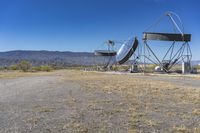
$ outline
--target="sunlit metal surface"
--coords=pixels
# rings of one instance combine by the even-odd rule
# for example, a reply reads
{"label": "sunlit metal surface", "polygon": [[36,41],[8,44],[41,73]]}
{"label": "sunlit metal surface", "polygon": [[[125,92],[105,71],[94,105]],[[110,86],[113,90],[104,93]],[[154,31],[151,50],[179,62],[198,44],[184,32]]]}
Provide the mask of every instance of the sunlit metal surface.
{"label": "sunlit metal surface", "polygon": [[138,46],[138,42],[137,38],[131,38],[131,39],[124,43],[121,47],[117,53],[116,57],[116,61],[120,64],[122,64],[126,62],[133,54],[137,48]]}
{"label": "sunlit metal surface", "polygon": [[95,50],[95,55],[98,56],[114,56],[118,53],[116,51],[104,50]]}
{"label": "sunlit metal surface", "polygon": [[182,41],[189,42],[191,39],[191,34],[183,34],[167,33],[162,33],[148,32],[144,32],[143,35],[143,40],[152,40],[167,41]]}

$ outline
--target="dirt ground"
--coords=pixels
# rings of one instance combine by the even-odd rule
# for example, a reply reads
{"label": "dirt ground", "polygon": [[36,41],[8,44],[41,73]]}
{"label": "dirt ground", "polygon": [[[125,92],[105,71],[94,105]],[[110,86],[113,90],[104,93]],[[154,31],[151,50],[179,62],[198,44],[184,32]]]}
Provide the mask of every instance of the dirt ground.
{"label": "dirt ground", "polygon": [[28,132],[37,133],[41,132],[46,133],[77,133],[81,132],[90,133],[147,133],[153,132],[158,133],[168,132],[193,133],[200,133],[200,78],[185,77],[164,75],[165,76],[155,75],[120,74],[110,73],[85,72],[76,70],[63,70],[46,73],[32,73],[10,72],[0,72],[0,132],[5,133],[24,133]]}

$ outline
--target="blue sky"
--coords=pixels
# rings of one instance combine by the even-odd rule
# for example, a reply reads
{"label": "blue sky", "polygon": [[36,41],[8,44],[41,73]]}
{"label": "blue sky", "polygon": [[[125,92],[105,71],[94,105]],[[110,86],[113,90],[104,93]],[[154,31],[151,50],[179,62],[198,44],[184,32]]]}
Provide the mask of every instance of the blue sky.
{"label": "blue sky", "polygon": [[90,52],[99,47],[102,43],[104,41],[108,39],[123,40],[133,36],[137,36],[141,43],[142,32],[160,16],[167,11],[175,11],[181,18],[185,28],[185,33],[192,33],[192,42],[190,42],[193,54],[193,59],[200,59],[200,36],[200,25],[200,1],[198,0],[0,0],[0,51],[21,50],[42,50],[65,51],[88,51]]}

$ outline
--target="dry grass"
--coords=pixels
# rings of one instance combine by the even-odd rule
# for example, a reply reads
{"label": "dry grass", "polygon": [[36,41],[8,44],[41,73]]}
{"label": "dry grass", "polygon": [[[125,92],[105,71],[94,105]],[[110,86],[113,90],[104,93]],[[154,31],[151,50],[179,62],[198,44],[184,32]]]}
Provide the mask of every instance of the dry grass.
{"label": "dry grass", "polygon": [[194,128],[194,133],[200,133],[200,127],[196,128]]}
{"label": "dry grass", "polygon": [[193,115],[195,115],[200,116],[200,109],[196,109],[193,111]]}
{"label": "dry grass", "polygon": [[178,133],[188,133],[189,131],[186,126],[182,125],[179,127],[173,127],[173,132]]}
{"label": "dry grass", "polygon": [[36,125],[38,122],[39,120],[40,119],[34,116],[31,117],[26,120],[26,122],[31,124],[32,125]]}
{"label": "dry grass", "polygon": [[[86,72],[75,70],[64,70],[47,73],[43,72],[37,73],[25,73],[14,71],[16,72],[0,72],[0,78],[13,78],[17,77],[52,74],[52,75],[61,74],[62,80],[63,81],[78,83],[81,87],[81,92],[93,95],[94,98],[89,100],[84,100],[71,94],[66,102],[68,106],[66,107],[73,107],[78,112],[74,112],[81,116],[74,116],[74,121],[61,123],[60,130],[75,132],[94,132],[96,129],[100,132],[106,132],[110,131],[110,124],[119,120],[119,119],[111,121],[113,119],[118,118],[122,119],[119,126],[127,126],[127,132],[131,133],[146,132],[163,132],[194,132],[198,133],[200,128],[199,122],[200,112],[199,108],[200,106],[200,89],[191,88],[180,86],[166,82],[152,80],[148,79],[136,78],[131,75],[117,75],[93,72]],[[44,114],[56,113],[56,108],[52,108],[52,106],[38,106],[34,108],[35,113]],[[25,121],[35,126],[39,120],[37,117],[31,117]],[[89,113],[92,113],[89,123],[81,119]],[[109,97],[106,99],[95,97],[97,93]],[[86,109],[85,113],[83,108],[79,109],[81,103]],[[117,97],[117,100],[110,97]],[[99,121],[95,120],[99,118]]]}
{"label": "dry grass", "polygon": [[34,112],[44,113],[53,112],[56,110],[55,108],[42,106],[38,106],[34,107]]}
{"label": "dry grass", "polygon": [[11,78],[24,77],[32,76],[36,76],[49,75],[54,73],[44,72],[28,72],[14,71],[7,71],[3,72],[5,71],[0,71],[0,79],[6,78],[7,79]]}
{"label": "dry grass", "polygon": [[[116,114],[117,112],[128,113],[130,117],[129,124],[129,132],[137,132],[140,126],[143,126],[148,129],[149,128],[153,130],[157,127],[162,126],[162,122],[167,123],[172,126],[174,124],[168,123],[171,119],[176,119],[173,121],[178,122],[179,119],[187,120],[191,119],[191,114],[195,115],[193,116],[199,115],[199,110],[197,109],[200,105],[200,89],[188,88],[180,87],[166,82],[158,81],[156,82],[149,79],[139,79],[129,75],[117,75],[107,74],[92,72],[68,71],[67,77],[65,77],[65,80],[81,84],[83,90],[90,91],[95,91],[97,90],[109,95],[114,94],[118,94],[125,99],[121,103],[129,106],[129,111],[123,108],[117,107],[110,111],[108,115]],[[194,131],[199,125],[195,124],[194,127],[190,127],[184,126],[179,125],[175,127],[166,127],[167,131],[171,131],[169,130],[172,129],[177,132]],[[97,109],[102,101],[95,101],[88,104],[88,108]],[[149,116],[155,112],[162,115],[162,119],[157,118],[153,119]],[[106,101],[107,104],[112,103],[112,101]],[[168,118],[169,120],[164,121]]]}
{"label": "dry grass", "polygon": [[71,131],[76,132],[82,132],[80,133],[88,132],[88,128],[86,128],[82,123],[70,122],[72,123],[68,123],[62,126],[64,127],[61,129],[69,131],[71,128]]}

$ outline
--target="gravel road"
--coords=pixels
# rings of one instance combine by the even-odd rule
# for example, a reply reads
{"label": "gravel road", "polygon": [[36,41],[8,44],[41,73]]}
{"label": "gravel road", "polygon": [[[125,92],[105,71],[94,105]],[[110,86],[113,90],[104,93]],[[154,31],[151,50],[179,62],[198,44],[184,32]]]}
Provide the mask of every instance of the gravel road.
{"label": "gravel road", "polygon": [[72,108],[67,103],[73,100],[71,95],[75,95],[80,88],[77,84],[62,81],[61,76],[57,75],[52,75],[50,76],[36,76],[22,77],[11,79],[0,79],[0,132],[5,133],[3,132],[10,133],[33,132],[37,133],[42,132],[62,132],[60,131],[67,132],[63,128],[68,121],[71,120],[70,117],[71,113],[75,113],[76,110]]}
{"label": "gravel road", "polygon": [[[120,96],[116,95],[105,94],[97,90],[92,92],[92,94],[82,90],[80,85],[76,83],[72,83],[66,80],[62,80],[63,74],[55,75],[56,74],[48,76],[34,76],[22,77],[11,79],[0,79],[0,132],[5,133],[23,133],[30,132],[37,133],[41,132],[46,133],[51,133],[49,132],[57,133],[64,132],[62,133],[81,132],[88,132],[89,128],[91,133],[101,129],[97,127],[103,127],[105,123],[109,122],[107,116],[103,112],[109,112],[116,104],[120,103]],[[127,125],[120,125],[123,121],[124,113],[115,117],[115,123],[112,129],[109,130],[119,132],[127,132]],[[100,100],[104,102],[114,101],[112,106],[107,106],[95,108],[93,102]]]}

